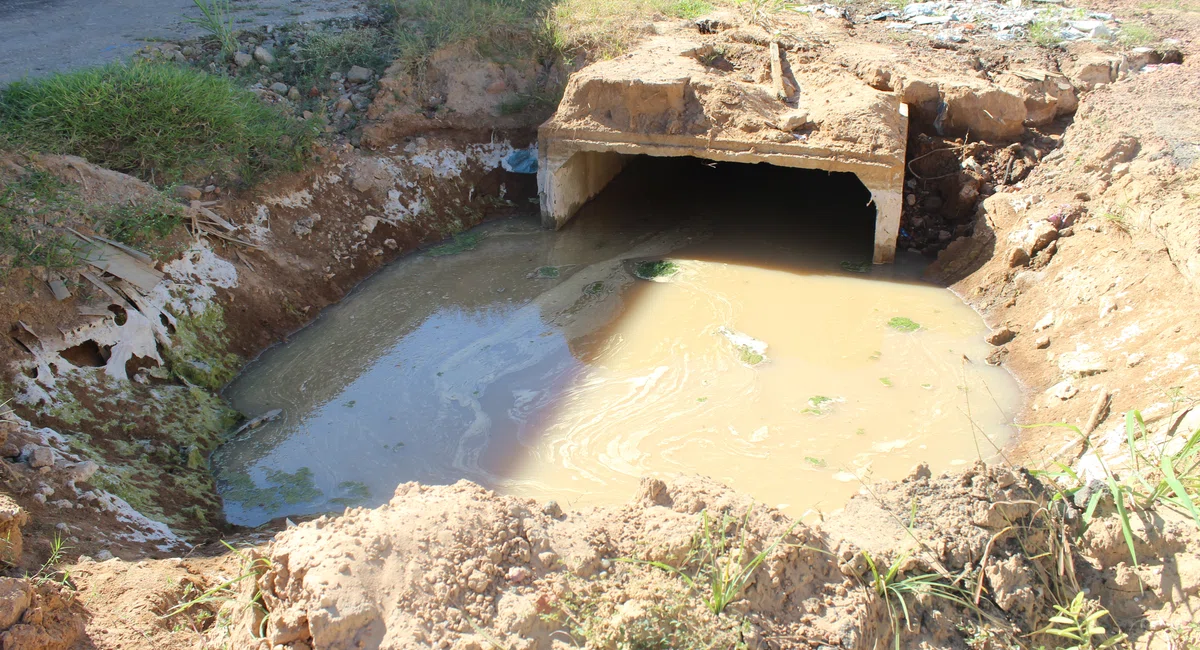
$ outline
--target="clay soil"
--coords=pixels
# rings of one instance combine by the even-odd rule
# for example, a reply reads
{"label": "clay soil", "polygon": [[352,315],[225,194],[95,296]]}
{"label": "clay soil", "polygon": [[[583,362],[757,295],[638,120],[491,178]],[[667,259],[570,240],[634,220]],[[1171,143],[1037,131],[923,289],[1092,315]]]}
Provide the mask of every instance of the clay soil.
{"label": "clay soil", "polygon": [[[1128,15],[1171,39],[1183,62],[1094,82],[1085,63],[1123,54],[1090,44],[1048,49],[979,37],[950,45],[915,34],[901,38],[880,23],[785,14],[765,21],[721,13],[728,29],[701,36],[689,22],[656,25],[657,36],[685,38],[727,53],[708,75],[748,74],[755,84],[770,77],[765,43],[783,33],[789,64],[851,74],[879,92],[901,93],[912,106],[902,244],[934,259],[930,274],[975,307],[1001,335],[991,357],[968,361],[1004,365],[1021,381],[1027,395],[1021,424],[1062,423],[1076,426],[1025,429],[1002,467],[979,466],[935,478],[920,466],[903,482],[869,485],[843,509],[796,522],[706,479],[645,480],[638,498],[627,506],[578,512],[492,493],[469,483],[436,487],[402,484],[389,504],[256,531],[236,530],[220,522],[219,502],[203,504],[208,522],[171,541],[84,498],[54,506],[62,495],[96,493],[65,445],[58,465],[34,469],[24,447],[52,445],[38,426],[69,433],[71,423],[27,407],[16,411],[33,425],[5,425],[3,482],[15,501],[0,525],[23,528],[24,552],[8,560],[17,579],[0,587],[0,601],[20,610],[0,633],[3,648],[250,648],[887,647],[899,637],[901,647],[1036,647],[1056,640],[1032,634],[1078,592],[1106,610],[1105,635],[1123,631],[1135,647],[1193,648],[1200,600],[1200,535],[1191,520],[1166,510],[1140,511],[1131,524],[1140,562],[1131,561],[1118,514],[1105,504],[1082,534],[1083,503],[1056,498],[1058,486],[1025,470],[1093,462],[1099,449],[1124,436],[1124,412],[1142,408],[1152,437],[1196,427],[1200,292],[1200,64],[1192,59],[1200,13],[1107,2],[1100,9]],[[470,66],[445,62],[431,82],[459,93],[452,125],[428,115],[399,70],[383,83],[397,90],[376,103],[360,148],[336,137],[319,150],[308,170],[220,200],[221,215],[247,229],[267,200],[310,192],[308,204],[273,203],[270,243],[246,246],[211,239],[215,253],[237,266],[239,286],[216,291],[226,319],[225,348],[245,360],[282,340],[387,262],[499,211],[526,210],[536,191],[527,177],[474,168],[453,182],[430,184],[425,216],[397,223],[371,221],[390,197],[377,157],[397,150],[454,148],[506,138],[518,147],[534,140],[539,115],[504,119],[505,133],[488,129],[500,119],[476,100],[510,70],[470,76]],[[937,130],[938,102],[959,101],[949,88],[990,87],[1008,72],[1034,69],[1062,76],[1078,89],[1078,109],[1007,124],[983,103],[966,119],[975,128]],[[55,302],[40,274],[20,271],[0,284],[0,318],[9,333],[28,329],[49,340],[85,321],[77,309],[91,294]],[[148,192],[139,182],[77,161],[10,156],[6,168],[37,166],[57,175],[94,203]],[[708,580],[739,547],[764,559],[721,613],[706,605]],[[954,587],[957,600],[910,592],[907,621],[871,567],[902,579],[929,576]],[[768,138],[777,125],[726,104],[731,127]],[[156,501],[171,516],[198,505],[194,495],[164,487]],[[163,447],[171,441],[147,420],[123,435]],[[47,566],[56,534],[72,537],[67,557]],[[28,353],[14,335],[0,340],[5,360]],[[501,184],[514,205],[479,200],[500,195]],[[981,137],[977,124],[1007,132]]]}

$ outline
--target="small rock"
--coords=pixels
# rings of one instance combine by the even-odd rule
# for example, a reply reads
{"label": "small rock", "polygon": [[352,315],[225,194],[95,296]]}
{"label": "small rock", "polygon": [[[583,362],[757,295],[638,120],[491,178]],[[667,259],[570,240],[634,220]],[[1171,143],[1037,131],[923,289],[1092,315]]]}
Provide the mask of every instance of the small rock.
{"label": "small rock", "polygon": [[369,69],[359,66],[352,66],[345,76],[345,79],[353,83],[363,83],[369,81],[373,76],[373,72]]}
{"label": "small rock", "polygon": [[543,513],[551,517],[556,518],[561,517],[563,513],[561,508],[556,501],[551,500],[551,501],[546,502],[542,509]]}
{"label": "small rock", "polygon": [[916,195],[910,193],[906,195],[905,200],[908,206],[915,206],[917,201]]}
{"label": "small rock", "polygon": [[547,551],[537,554],[538,559],[545,568],[552,569],[557,566],[560,557],[555,553],[551,551]]}
{"label": "small rock", "polygon": [[504,93],[507,89],[507,84],[503,80],[499,80],[487,85],[486,92],[493,95]]}
{"label": "small rock", "polygon": [[287,95],[289,91],[289,87],[287,84],[280,82],[275,82],[270,85],[270,90],[281,96]]}
{"label": "small rock", "polygon": [[255,47],[253,54],[253,58],[261,64],[269,66],[275,61],[274,57],[272,53],[262,46]]}
{"label": "small rock", "polygon": [[1055,323],[1054,313],[1048,313],[1034,325],[1034,331],[1041,331],[1050,328]]}
{"label": "small rock", "polygon": [[487,590],[488,586],[490,585],[490,581],[485,574],[475,569],[470,575],[467,580],[467,586],[473,591],[477,593],[482,593]]}
{"label": "small rock", "polygon": [[342,81],[344,77],[342,73],[335,71],[330,74],[329,79],[336,82],[338,81]]}
{"label": "small rock", "polygon": [[0,577],[0,629],[8,629],[18,622],[29,607],[33,593],[31,584],[27,580],[9,577]]}
{"label": "small rock", "polygon": [[372,233],[378,224],[379,220],[376,216],[367,215],[363,220],[360,226],[360,230],[365,233]]}
{"label": "small rock", "polygon": [[87,482],[99,470],[100,466],[94,461],[89,460],[71,465],[68,469],[68,475],[73,482]]}
{"label": "small rock", "polygon": [[507,580],[511,583],[522,583],[528,580],[531,576],[531,572],[526,567],[513,566],[508,569],[506,576]]}
{"label": "small rock", "polygon": [[343,97],[336,102],[334,108],[336,113],[344,114],[353,109],[353,103],[349,97]]}
{"label": "small rock", "polygon": [[202,193],[200,189],[189,185],[180,185],[175,187],[173,192],[176,197],[187,201],[200,200],[202,197]]}
{"label": "small rock", "polygon": [[988,343],[994,346],[999,346],[1008,343],[1014,339],[1017,333],[1007,327],[1003,327],[991,333],[986,339]]}
{"label": "small rock", "polygon": [[114,555],[109,550],[105,549],[101,549],[95,553],[95,561],[101,562],[113,559]]}
{"label": "small rock", "polygon": [[932,475],[930,467],[928,463],[922,462],[917,465],[910,471],[909,480],[914,480],[929,479]]}
{"label": "small rock", "polygon": [[236,52],[233,57],[234,62],[238,67],[243,68],[247,67],[253,63],[253,57],[249,54],[242,52]]}
{"label": "small rock", "polygon": [[288,99],[294,102],[301,101],[302,96],[298,88],[293,86],[288,90],[287,95]]}
{"label": "small rock", "polygon": [[802,110],[794,110],[780,117],[778,124],[779,129],[783,131],[790,132],[797,130],[804,127],[809,124],[810,120],[809,112]]}
{"label": "small rock", "polygon": [[1058,357],[1058,365],[1061,371],[1068,375],[1075,376],[1087,376],[1101,373],[1106,371],[1107,367],[1100,353],[1080,350],[1072,352],[1065,352]]}
{"label": "small rock", "polygon": [[1047,392],[1050,395],[1064,401],[1073,397],[1078,393],[1078,389],[1074,386],[1072,382],[1068,380],[1064,380],[1051,387]]}
{"label": "small rock", "polygon": [[1140,352],[1136,352],[1128,355],[1126,359],[1126,365],[1131,368],[1135,367],[1141,363],[1145,359],[1145,354]]}
{"label": "small rock", "polygon": [[31,498],[38,503],[43,505],[46,503],[47,499],[45,495],[38,493],[34,493]]}
{"label": "small rock", "polygon": [[1029,255],[1020,247],[1015,247],[1009,252],[1008,259],[1009,268],[1015,268],[1027,265],[1029,263],[1030,259]]}
{"label": "small rock", "polygon": [[1038,349],[1044,349],[1049,347],[1051,343],[1050,337],[1045,336],[1038,338],[1035,342],[1035,347]]}
{"label": "small rock", "polygon": [[54,465],[55,457],[53,450],[47,447],[37,447],[31,453],[29,461],[30,466],[36,469],[44,467],[50,467]]}
{"label": "small rock", "polygon": [[398,243],[395,239],[389,238],[384,241],[384,246],[388,247],[389,249],[394,250],[398,249]]}

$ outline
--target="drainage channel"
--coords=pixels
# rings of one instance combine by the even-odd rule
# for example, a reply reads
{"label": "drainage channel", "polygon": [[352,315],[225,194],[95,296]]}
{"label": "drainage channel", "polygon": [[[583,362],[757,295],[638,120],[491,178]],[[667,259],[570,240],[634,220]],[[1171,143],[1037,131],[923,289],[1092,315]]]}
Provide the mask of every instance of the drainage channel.
{"label": "drainage channel", "polygon": [[628,501],[642,476],[709,475],[797,516],[809,508],[836,509],[867,480],[902,477],[919,461],[938,471],[992,456],[1007,441],[1020,393],[1011,375],[985,364],[984,323],[949,291],[918,281],[926,261],[900,253],[893,265],[873,266],[875,217],[868,190],[855,175],[677,158],[632,158],[605,188],[558,231],[545,230],[533,215],[490,222],[441,247],[403,259],[385,269],[282,346],[269,350],[226,389],[226,397],[251,416],[280,408],[282,417],[236,436],[213,457],[229,520],[252,526],[276,517],[383,504],[401,482],[447,483],[466,478],[497,490],[580,506]]}

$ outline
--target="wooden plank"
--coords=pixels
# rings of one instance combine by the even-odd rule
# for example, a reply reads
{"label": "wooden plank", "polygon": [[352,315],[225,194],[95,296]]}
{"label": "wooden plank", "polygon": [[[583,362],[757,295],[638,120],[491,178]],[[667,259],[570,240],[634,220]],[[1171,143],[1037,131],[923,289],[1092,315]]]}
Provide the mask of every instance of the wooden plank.
{"label": "wooden plank", "polygon": [[777,41],[770,44],[770,59],[773,91],[776,97],[781,100],[789,99],[794,96],[794,90],[789,83],[785,80],[783,69],[783,53]]}

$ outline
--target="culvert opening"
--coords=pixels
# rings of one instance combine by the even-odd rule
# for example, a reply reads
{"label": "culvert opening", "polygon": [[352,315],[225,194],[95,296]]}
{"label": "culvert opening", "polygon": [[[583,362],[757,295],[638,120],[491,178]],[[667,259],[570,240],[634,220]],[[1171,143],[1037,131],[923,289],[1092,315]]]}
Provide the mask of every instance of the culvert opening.
{"label": "culvert opening", "polygon": [[842,263],[865,269],[871,263],[877,214],[871,194],[853,173],[731,162],[720,162],[691,157],[656,157],[641,155],[623,157],[621,171],[578,211],[567,227],[587,227],[585,221],[622,221],[636,215],[636,219],[660,229],[689,228],[710,239],[710,244],[694,254],[730,262],[787,266],[793,268]]}
{"label": "culvert opening", "polygon": [[495,220],[459,237],[471,246],[405,259],[383,270],[283,346],[270,349],[223,393],[238,410],[253,416],[281,408],[283,415],[226,443],[212,458],[227,514],[232,522],[254,526],[275,517],[381,504],[406,480],[440,485],[466,478],[503,492],[578,505],[628,502],[643,476],[708,475],[797,515],[812,506],[834,509],[859,488],[858,478],[900,478],[922,460],[938,472],[989,455],[1004,442],[1020,390],[1004,371],[981,362],[990,350],[981,319],[947,290],[914,281],[926,261],[918,255],[902,256],[895,265],[871,265],[875,208],[863,183],[854,175],[768,165],[663,157],[629,158],[598,194],[556,231],[529,217]]}

